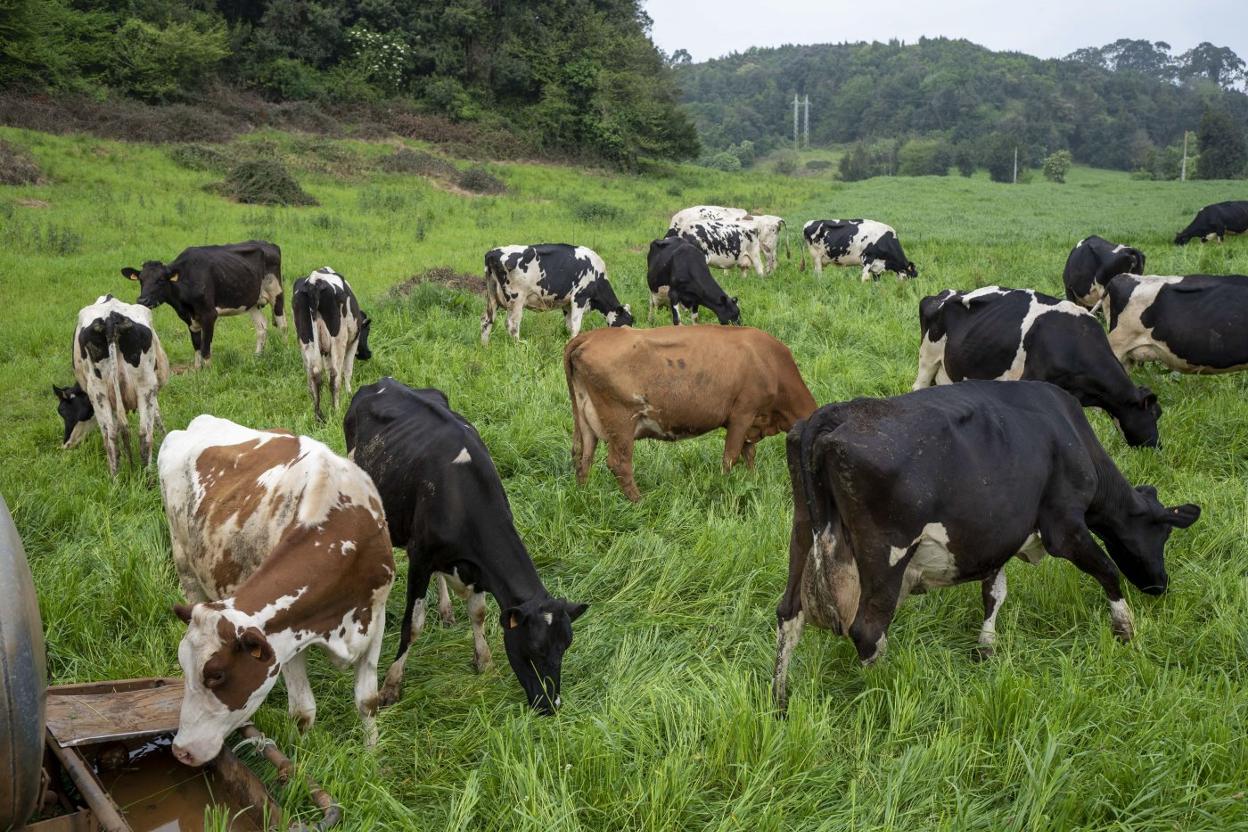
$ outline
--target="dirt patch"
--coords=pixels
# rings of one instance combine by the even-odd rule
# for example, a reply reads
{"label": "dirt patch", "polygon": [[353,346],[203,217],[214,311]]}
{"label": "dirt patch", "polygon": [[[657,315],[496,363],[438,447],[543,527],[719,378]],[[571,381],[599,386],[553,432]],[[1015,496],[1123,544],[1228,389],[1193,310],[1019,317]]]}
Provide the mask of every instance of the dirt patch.
{"label": "dirt patch", "polygon": [[44,209],[50,207],[50,203],[44,200],[29,198],[22,198],[15,200],[15,204],[21,207]]}
{"label": "dirt patch", "polygon": [[390,297],[400,299],[408,297],[419,284],[431,283],[479,295],[484,295],[485,289],[484,282],[480,275],[461,273],[447,266],[428,269],[392,286],[389,292]]}
{"label": "dirt patch", "polygon": [[22,148],[0,139],[0,184],[9,185],[19,185],[42,184],[45,180],[37,163]]}

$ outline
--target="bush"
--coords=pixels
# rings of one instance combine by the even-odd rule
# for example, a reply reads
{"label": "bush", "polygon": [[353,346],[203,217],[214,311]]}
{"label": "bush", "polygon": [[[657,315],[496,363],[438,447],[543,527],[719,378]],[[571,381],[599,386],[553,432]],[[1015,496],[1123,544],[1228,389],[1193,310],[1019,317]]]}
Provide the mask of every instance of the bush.
{"label": "bush", "polygon": [[831,168],[833,164],[830,160],[816,159],[806,161],[805,167],[808,171],[815,172],[821,172]]}
{"label": "bush", "polygon": [[503,193],[506,189],[505,183],[482,166],[474,166],[460,173],[457,183],[460,188],[474,193],[495,194]]}
{"label": "bush", "polygon": [[742,166],[741,160],[729,151],[722,151],[705,158],[701,163],[702,166],[718,170],[731,172],[740,170]]}
{"label": "bush", "polygon": [[624,216],[624,210],[612,204],[590,201],[576,201],[571,204],[572,215],[579,221],[586,223],[603,223],[620,221]]}
{"label": "bush", "polygon": [[1065,176],[1072,164],[1072,154],[1067,150],[1059,150],[1046,157],[1043,163],[1043,173],[1046,179],[1052,182],[1059,183],[1065,183]]}
{"label": "bush", "polygon": [[405,173],[431,177],[451,178],[458,175],[458,170],[454,165],[447,161],[424,151],[405,148],[399,148],[393,154],[382,159],[380,165],[382,170],[389,173]]}
{"label": "bush", "polygon": [[954,162],[961,175],[965,177],[971,177],[975,172],[977,168],[977,161],[974,149],[968,144],[961,144],[954,151]]}
{"label": "bush", "polygon": [[201,29],[190,23],[172,23],[163,28],[132,17],[120,27],[115,36],[109,75],[114,86],[125,93],[148,101],[162,101],[181,97],[187,92],[203,87],[213,75],[217,65],[229,54],[227,31],[223,25],[214,23]]}
{"label": "bush", "polygon": [[920,176],[927,175],[946,176],[953,161],[953,155],[949,147],[944,141],[937,139],[912,139],[904,144],[898,152],[898,176]]}
{"label": "bush", "polygon": [[271,159],[261,159],[241,163],[232,168],[227,175],[225,181],[216,189],[241,203],[275,205],[316,205],[316,200],[304,191],[281,162]]}
{"label": "bush", "polygon": [[41,184],[45,181],[37,164],[26,152],[4,140],[0,140],[0,184],[7,185],[20,185]]}
{"label": "bush", "polygon": [[1017,148],[1021,180],[1022,168],[1026,164],[1027,154],[1026,149],[1009,136],[999,133],[993,133],[985,140],[981,153],[981,160],[988,171],[992,181],[1008,183],[1013,181],[1015,157],[1015,152]]}
{"label": "bush", "polygon": [[839,168],[840,176],[843,181],[858,181],[877,176],[889,174],[892,160],[889,147],[878,145],[870,149],[865,143],[860,141],[854,144],[840,160]]}
{"label": "bush", "polygon": [[167,152],[168,157],[178,166],[186,169],[198,171],[223,171],[227,168],[229,160],[224,153],[216,149],[205,145],[192,144],[174,145]]}
{"label": "bush", "polygon": [[792,152],[786,152],[779,155],[776,159],[773,166],[774,172],[781,175],[790,176],[796,173],[798,165],[797,154]]}

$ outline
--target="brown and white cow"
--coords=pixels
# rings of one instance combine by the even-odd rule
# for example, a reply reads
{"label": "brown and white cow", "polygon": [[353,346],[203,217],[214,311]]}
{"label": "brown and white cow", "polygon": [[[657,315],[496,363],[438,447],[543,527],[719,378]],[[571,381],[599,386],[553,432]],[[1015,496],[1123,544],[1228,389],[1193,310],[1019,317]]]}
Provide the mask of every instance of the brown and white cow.
{"label": "brown and white cow", "polygon": [[746,327],[670,327],[647,329],[602,329],[582,334],[568,343],[564,352],[564,366],[572,404],[574,431],[572,452],[578,483],[585,484],[599,439],[608,443],[607,463],[629,500],[641,499],[633,476],[632,455],[636,438],[675,440],[697,436],[722,427],[727,429],[722,468],[727,473],[743,453],[752,469],[756,442],[768,436],[785,432],[798,420],[810,414],[816,405],[786,345],[764,332]]}
{"label": "brown and white cow", "polygon": [[316,440],[279,431],[256,431],[207,414],[195,418],[186,430],[169,432],[159,451],[159,473],[175,564],[188,604],[173,608],[188,627],[177,652],[186,684],[179,727],[173,746],[174,756],[187,765],[201,765],[217,756],[227,735],[243,725],[260,706],[282,672],[288,694],[290,714],[304,731],[314,722],[316,705],[306,673],[306,648],[320,644],[337,666],[355,668],[355,699],[370,745],[376,741],[377,667],[384,629],[385,604],[396,574],[381,499],[369,475]]}
{"label": "brown and white cow", "polygon": [[143,306],[123,302],[105,294],[79,312],[72,348],[72,361],[77,384],[68,388],[53,387],[58,397],[58,411],[65,421],[64,448],[74,447],[88,434],[93,423],[98,423],[104,440],[110,474],[115,477],[117,473],[120,440],[132,462],[133,455],[129,432],[128,413],[137,411],[139,416],[140,456],[143,466],[149,465],[154,432],[157,425],[164,429],[157,398],[169,375],[168,360],[153,326],[151,310]]}

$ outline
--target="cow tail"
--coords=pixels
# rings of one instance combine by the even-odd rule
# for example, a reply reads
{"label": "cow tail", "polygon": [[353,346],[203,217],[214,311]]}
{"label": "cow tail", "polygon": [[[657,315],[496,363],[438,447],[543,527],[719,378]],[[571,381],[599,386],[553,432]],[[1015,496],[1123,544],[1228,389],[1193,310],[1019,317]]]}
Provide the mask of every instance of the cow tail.
{"label": "cow tail", "polygon": [[307,304],[305,309],[301,310],[305,319],[304,323],[309,328],[312,344],[318,361],[322,354],[317,321],[321,286],[319,281],[308,281],[303,287]]}
{"label": "cow tail", "polygon": [[800,449],[800,466],[803,490],[811,525],[813,544],[823,558],[830,559],[834,553],[821,549],[826,542],[821,533],[838,519],[834,498],[831,492],[821,498],[816,498],[816,469],[821,455],[826,448],[828,435],[841,425],[836,407],[818,410],[809,417],[802,426]]}
{"label": "cow tail", "polygon": [[[800,261],[800,269],[803,273],[806,269],[806,258],[808,245],[801,246]],[[786,242],[787,245],[787,239]]]}
{"label": "cow tail", "polygon": [[579,335],[569,341],[565,347],[563,361],[573,418],[573,444],[572,449],[574,466],[579,465],[580,454],[583,447],[584,438],[581,426],[582,421],[575,388],[574,373],[574,363],[575,354],[579,348],[584,335]]}
{"label": "cow tail", "polygon": [[111,364],[112,396],[111,407],[115,429],[123,438],[128,459],[133,465],[133,454],[129,436],[128,420],[121,385],[120,377],[123,370],[118,346],[119,328],[111,319],[107,325],[108,356]]}

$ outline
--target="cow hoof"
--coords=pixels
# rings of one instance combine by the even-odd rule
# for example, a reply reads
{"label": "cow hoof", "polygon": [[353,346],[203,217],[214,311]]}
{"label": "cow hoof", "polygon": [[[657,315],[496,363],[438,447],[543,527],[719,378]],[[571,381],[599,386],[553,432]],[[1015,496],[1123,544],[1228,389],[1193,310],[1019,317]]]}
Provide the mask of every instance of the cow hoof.
{"label": "cow hoof", "polygon": [[986,644],[977,644],[971,651],[971,660],[975,662],[981,662],[990,660],[995,654],[995,646]]}
{"label": "cow hoof", "polygon": [[293,719],[300,734],[306,734],[313,724],[315,719],[315,714],[302,713],[298,714],[292,714]]}
{"label": "cow hoof", "polygon": [[377,697],[377,708],[385,708],[397,703],[401,697],[401,686],[387,684],[382,687]]}
{"label": "cow hoof", "polygon": [[1114,635],[1119,642],[1126,644],[1132,640],[1134,635],[1133,628],[1129,625],[1122,627],[1115,625],[1113,628]]}
{"label": "cow hoof", "polygon": [[448,610],[446,611],[440,611],[440,619],[443,626],[448,628],[453,627],[456,623],[456,618],[453,611]]}
{"label": "cow hoof", "polygon": [[474,660],[472,663],[475,672],[482,675],[492,669],[493,665],[492,659],[479,662]]}

